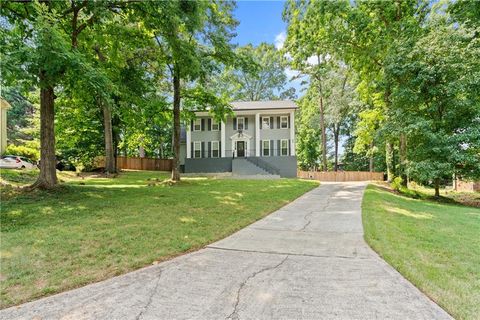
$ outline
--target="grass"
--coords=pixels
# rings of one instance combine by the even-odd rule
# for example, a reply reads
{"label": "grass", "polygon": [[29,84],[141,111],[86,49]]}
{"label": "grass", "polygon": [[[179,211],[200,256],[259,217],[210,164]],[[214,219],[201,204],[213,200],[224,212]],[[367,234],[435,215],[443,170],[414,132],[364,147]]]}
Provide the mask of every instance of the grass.
{"label": "grass", "polygon": [[408,279],[457,319],[477,319],[480,312],[480,209],[452,204],[439,203],[420,199],[415,199],[392,193],[380,187],[371,185],[367,188],[363,201],[363,221],[365,232],[365,238],[372,248]]}
{"label": "grass", "polygon": [[[169,176],[165,172],[125,172],[116,178],[80,178],[71,173],[62,173],[63,187],[53,192],[34,191],[28,193],[16,191],[16,195],[2,201],[1,224],[1,307],[3,308],[114,276],[202,247],[207,244],[225,237],[286,204],[317,185],[315,182],[293,179],[265,180],[236,180],[197,178],[184,178],[180,183],[172,185],[161,182]],[[3,177],[17,175],[7,171],[1,170]]]}

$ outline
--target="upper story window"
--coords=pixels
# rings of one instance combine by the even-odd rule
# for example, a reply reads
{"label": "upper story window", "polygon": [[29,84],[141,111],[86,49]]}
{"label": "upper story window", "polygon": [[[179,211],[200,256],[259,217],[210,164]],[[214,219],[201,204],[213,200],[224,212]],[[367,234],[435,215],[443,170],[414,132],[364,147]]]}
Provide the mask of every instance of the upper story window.
{"label": "upper story window", "polygon": [[219,131],[220,129],[220,123],[214,119],[212,119],[211,128],[212,131]]}
{"label": "upper story window", "polygon": [[281,116],[280,119],[280,128],[284,129],[288,128],[288,116]]}
{"label": "upper story window", "polygon": [[270,121],[270,117],[262,117],[262,128],[265,129],[270,129],[271,127]]}
{"label": "upper story window", "polygon": [[201,119],[195,119],[194,122],[193,127],[193,131],[201,131]]}
{"label": "upper story window", "polygon": [[243,117],[238,117],[237,120],[237,130],[244,130],[245,128],[245,118]]}

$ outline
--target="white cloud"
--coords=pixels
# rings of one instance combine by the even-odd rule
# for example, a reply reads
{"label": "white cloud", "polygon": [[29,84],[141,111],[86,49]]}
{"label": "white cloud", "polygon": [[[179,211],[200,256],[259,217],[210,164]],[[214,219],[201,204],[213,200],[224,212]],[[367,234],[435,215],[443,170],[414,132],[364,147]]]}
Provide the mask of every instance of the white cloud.
{"label": "white cloud", "polygon": [[281,32],[275,36],[275,46],[278,50],[279,49],[283,48],[284,43],[286,39],[286,33],[287,32],[283,31]]}

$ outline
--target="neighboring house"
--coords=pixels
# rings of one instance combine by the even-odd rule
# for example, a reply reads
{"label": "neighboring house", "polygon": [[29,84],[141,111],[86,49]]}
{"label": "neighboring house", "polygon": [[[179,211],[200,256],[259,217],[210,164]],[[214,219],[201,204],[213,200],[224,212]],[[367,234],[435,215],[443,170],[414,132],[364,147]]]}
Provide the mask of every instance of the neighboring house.
{"label": "neighboring house", "polygon": [[236,175],[278,175],[282,177],[296,177],[297,169],[297,161],[295,153],[295,111],[297,107],[292,101],[254,101],[250,102],[232,102],[234,115],[227,117],[225,122],[217,123],[208,112],[196,112],[196,119],[186,126],[186,132],[182,135],[181,160],[183,171],[187,173],[196,173],[231,172]]}
{"label": "neighboring house", "polygon": [[464,192],[473,192],[475,191],[480,192],[480,181],[467,181],[456,178],[458,179],[454,179],[454,187],[453,185],[454,190]]}
{"label": "neighboring house", "polygon": [[0,97],[0,154],[4,154],[7,144],[7,110],[11,107],[9,103],[7,101]]}

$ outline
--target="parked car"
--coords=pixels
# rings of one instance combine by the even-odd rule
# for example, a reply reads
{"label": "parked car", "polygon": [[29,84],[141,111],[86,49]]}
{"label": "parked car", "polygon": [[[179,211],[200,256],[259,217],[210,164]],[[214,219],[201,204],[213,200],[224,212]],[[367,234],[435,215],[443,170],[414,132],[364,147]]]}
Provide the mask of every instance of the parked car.
{"label": "parked car", "polygon": [[35,168],[35,165],[27,158],[21,156],[8,155],[4,156],[0,159],[0,168],[6,168],[27,169],[31,169]]}

